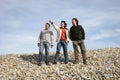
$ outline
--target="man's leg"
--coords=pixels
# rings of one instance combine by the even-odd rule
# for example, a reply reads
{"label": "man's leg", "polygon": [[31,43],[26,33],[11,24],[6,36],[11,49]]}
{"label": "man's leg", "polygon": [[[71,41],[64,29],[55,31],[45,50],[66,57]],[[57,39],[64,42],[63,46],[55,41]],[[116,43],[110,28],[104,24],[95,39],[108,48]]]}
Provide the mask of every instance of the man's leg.
{"label": "man's leg", "polygon": [[86,64],[86,50],[84,40],[81,40],[79,44],[81,51],[83,59],[83,63]]}
{"label": "man's leg", "polygon": [[79,61],[79,53],[78,46],[78,42],[76,41],[72,41],[74,50],[75,62],[76,63],[80,62]]}
{"label": "man's leg", "polygon": [[43,56],[44,58],[43,54],[44,46],[43,42],[40,43],[39,52],[39,63],[42,64],[43,60]]}
{"label": "man's leg", "polygon": [[66,41],[62,41],[63,51],[64,51],[65,63],[67,64],[69,60],[68,56],[67,45]]}
{"label": "man's leg", "polygon": [[49,50],[50,44],[47,42],[45,42],[45,61],[48,66],[49,63]]}
{"label": "man's leg", "polygon": [[56,64],[57,61],[58,63],[60,53],[61,47],[61,40],[58,44],[57,42],[57,51],[56,51],[54,63]]}

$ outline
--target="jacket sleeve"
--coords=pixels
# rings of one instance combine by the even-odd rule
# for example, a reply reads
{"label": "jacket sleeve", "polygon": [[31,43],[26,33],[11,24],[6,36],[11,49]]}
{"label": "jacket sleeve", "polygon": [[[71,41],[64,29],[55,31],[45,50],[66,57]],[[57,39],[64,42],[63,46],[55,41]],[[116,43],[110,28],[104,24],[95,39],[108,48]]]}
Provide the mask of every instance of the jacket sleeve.
{"label": "jacket sleeve", "polygon": [[59,32],[60,28],[57,26],[56,25],[54,22],[52,25],[57,32]]}
{"label": "jacket sleeve", "polygon": [[52,31],[51,34],[51,45],[54,45],[54,36]]}
{"label": "jacket sleeve", "polygon": [[72,38],[71,29],[70,27],[69,36],[70,40]]}
{"label": "jacket sleeve", "polygon": [[70,30],[66,30],[66,36],[68,42],[69,40],[69,36],[70,38],[69,31]]}
{"label": "jacket sleeve", "polygon": [[85,39],[85,32],[82,26],[81,26],[82,38],[84,41]]}
{"label": "jacket sleeve", "polygon": [[42,32],[41,31],[38,38],[38,42],[39,44],[41,39],[42,33]]}

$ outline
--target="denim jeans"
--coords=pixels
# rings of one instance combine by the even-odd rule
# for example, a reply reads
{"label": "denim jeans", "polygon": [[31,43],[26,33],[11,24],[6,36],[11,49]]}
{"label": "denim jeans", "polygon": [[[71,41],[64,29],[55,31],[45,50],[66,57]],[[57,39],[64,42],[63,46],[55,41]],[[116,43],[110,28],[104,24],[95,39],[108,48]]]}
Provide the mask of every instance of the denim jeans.
{"label": "denim jeans", "polygon": [[43,51],[45,48],[45,61],[48,62],[49,62],[49,50],[50,44],[46,41],[40,43],[39,52],[39,62],[42,63],[44,58]]}
{"label": "denim jeans", "polygon": [[67,44],[65,40],[62,40],[58,42],[57,45],[57,50],[55,56],[55,62],[58,62],[59,60],[59,58],[61,47],[63,47],[64,56],[65,58],[65,62],[68,62],[69,58],[68,60],[68,57]]}

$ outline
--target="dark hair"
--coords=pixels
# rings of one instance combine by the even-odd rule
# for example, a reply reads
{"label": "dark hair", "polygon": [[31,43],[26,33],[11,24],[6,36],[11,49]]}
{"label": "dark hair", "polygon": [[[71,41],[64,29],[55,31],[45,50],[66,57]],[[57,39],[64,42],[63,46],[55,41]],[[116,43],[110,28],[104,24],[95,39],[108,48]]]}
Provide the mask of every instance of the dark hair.
{"label": "dark hair", "polygon": [[47,25],[48,24],[50,28],[50,24],[48,23],[45,24]]}
{"label": "dark hair", "polygon": [[73,18],[72,20],[75,20],[77,25],[78,25],[79,22],[77,18]]}
{"label": "dark hair", "polygon": [[66,29],[67,25],[65,21],[61,21],[62,24],[63,22],[65,26],[64,26]]}

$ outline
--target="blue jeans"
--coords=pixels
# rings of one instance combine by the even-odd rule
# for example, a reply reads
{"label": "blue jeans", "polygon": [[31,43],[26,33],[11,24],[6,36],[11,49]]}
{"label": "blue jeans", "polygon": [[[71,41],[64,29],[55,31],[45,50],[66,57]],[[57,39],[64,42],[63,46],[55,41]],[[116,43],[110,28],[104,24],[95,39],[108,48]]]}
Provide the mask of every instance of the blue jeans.
{"label": "blue jeans", "polygon": [[55,56],[55,62],[58,62],[59,60],[59,58],[61,47],[63,47],[64,54],[65,60],[65,62],[68,62],[68,57],[67,44],[65,40],[62,40],[58,42],[57,45],[57,50]]}
{"label": "blue jeans", "polygon": [[44,58],[43,51],[45,48],[45,61],[48,62],[49,62],[49,50],[50,44],[46,41],[40,43],[39,52],[39,62],[42,63]]}

